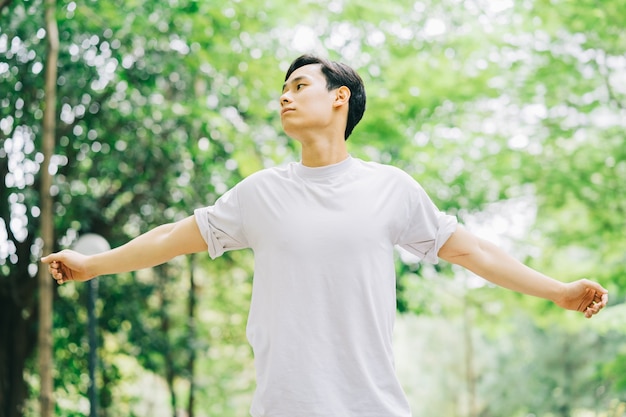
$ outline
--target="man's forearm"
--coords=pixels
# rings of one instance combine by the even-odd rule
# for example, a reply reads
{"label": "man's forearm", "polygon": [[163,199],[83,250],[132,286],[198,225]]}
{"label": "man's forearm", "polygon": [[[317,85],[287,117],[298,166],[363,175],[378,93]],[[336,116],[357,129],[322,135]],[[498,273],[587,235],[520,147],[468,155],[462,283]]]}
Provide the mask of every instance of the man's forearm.
{"label": "man's forearm", "polygon": [[166,262],[179,255],[207,250],[206,244],[202,238],[193,217],[189,217],[176,223],[165,224],[155,228],[119,247],[103,253],[91,256],[88,262],[88,268],[96,275],[105,275],[126,272],[152,267]]}
{"label": "man's forearm", "polygon": [[554,301],[558,299],[564,289],[564,284],[540,273],[525,265],[493,244],[470,233],[460,225],[441,250],[439,256],[449,262],[460,265],[491,282],[502,287],[529,295],[540,297]]}
{"label": "man's forearm", "polygon": [[461,265],[480,276],[493,283],[502,287],[529,295],[540,297],[554,301],[558,299],[564,288],[564,284],[541,273],[525,265],[490,242],[479,239],[479,249],[474,253],[468,256],[468,259],[463,259]]}

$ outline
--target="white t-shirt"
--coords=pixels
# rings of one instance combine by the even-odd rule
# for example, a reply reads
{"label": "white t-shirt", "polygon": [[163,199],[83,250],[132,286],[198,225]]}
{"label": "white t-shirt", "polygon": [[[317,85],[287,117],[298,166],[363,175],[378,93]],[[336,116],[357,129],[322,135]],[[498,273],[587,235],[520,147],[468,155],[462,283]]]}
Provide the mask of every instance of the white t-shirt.
{"label": "white t-shirt", "polygon": [[306,167],[299,163],[259,171],[241,182],[218,199],[215,205],[195,210],[195,217],[213,259],[228,250],[252,248],[255,258],[252,297],[246,335],[254,351],[257,385],[250,412],[253,417],[406,417],[411,415],[407,401],[395,373],[392,340],[396,308],[394,246],[398,245],[427,261],[437,263],[437,252],[456,228],[456,218],[440,212],[417,182],[406,173],[396,168],[350,157],[338,164],[317,168]]}

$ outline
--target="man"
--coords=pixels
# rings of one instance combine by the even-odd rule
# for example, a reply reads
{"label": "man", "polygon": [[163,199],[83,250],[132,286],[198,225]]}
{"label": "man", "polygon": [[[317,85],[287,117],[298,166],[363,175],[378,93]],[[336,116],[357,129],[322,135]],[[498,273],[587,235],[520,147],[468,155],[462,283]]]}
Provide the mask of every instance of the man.
{"label": "man", "polygon": [[222,196],[213,206],[196,210],[194,215],[176,223],[160,226],[120,247],[98,255],[86,256],[67,250],[43,258],[56,282],[83,281],[99,276],[155,266],[182,254],[207,251],[213,259],[228,250],[252,248],[256,259],[247,335],[255,355],[257,387],[250,410],[253,417],[406,417],[412,415],[395,373],[392,348],[392,337],[395,309],[394,246],[400,246],[434,264],[440,258],[464,267],[502,287],[551,300],[565,309],[581,311],[588,318],[600,311],[608,302],[607,290],[587,279],[564,284],[529,268],[491,244],[468,233],[453,217],[440,212],[417,182],[398,168],[354,159],[348,154],[345,142],[365,110],[365,93],[361,78],[349,66],[310,56],[297,57],[287,72],[280,101],[282,126],[287,134],[301,144],[302,162],[256,172]]}

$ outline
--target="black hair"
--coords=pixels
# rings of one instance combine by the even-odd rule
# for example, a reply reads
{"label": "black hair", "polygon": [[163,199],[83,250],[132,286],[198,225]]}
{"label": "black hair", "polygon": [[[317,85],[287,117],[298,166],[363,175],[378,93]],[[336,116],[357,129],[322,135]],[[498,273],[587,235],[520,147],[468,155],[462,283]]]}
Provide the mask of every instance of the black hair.
{"label": "black hair", "polygon": [[332,61],[312,55],[305,54],[299,57],[294,60],[287,71],[285,78],[285,82],[295,70],[306,65],[317,64],[321,65],[321,72],[325,76],[327,83],[327,87],[328,91],[345,85],[351,92],[347,121],[344,139],[347,140],[354,128],[362,118],[365,110],[366,102],[366,95],[363,81],[356,71],[347,65],[339,62]]}

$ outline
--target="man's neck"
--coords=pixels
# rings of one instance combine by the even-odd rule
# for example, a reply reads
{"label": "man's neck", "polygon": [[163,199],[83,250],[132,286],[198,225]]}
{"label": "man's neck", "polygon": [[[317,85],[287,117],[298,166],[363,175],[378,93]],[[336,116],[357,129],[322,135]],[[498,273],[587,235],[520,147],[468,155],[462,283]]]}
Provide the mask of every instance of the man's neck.
{"label": "man's neck", "polygon": [[335,164],[343,161],[349,156],[345,142],[346,141],[339,142],[324,142],[322,143],[318,142],[306,144],[302,144],[302,165],[309,167],[320,167]]}

